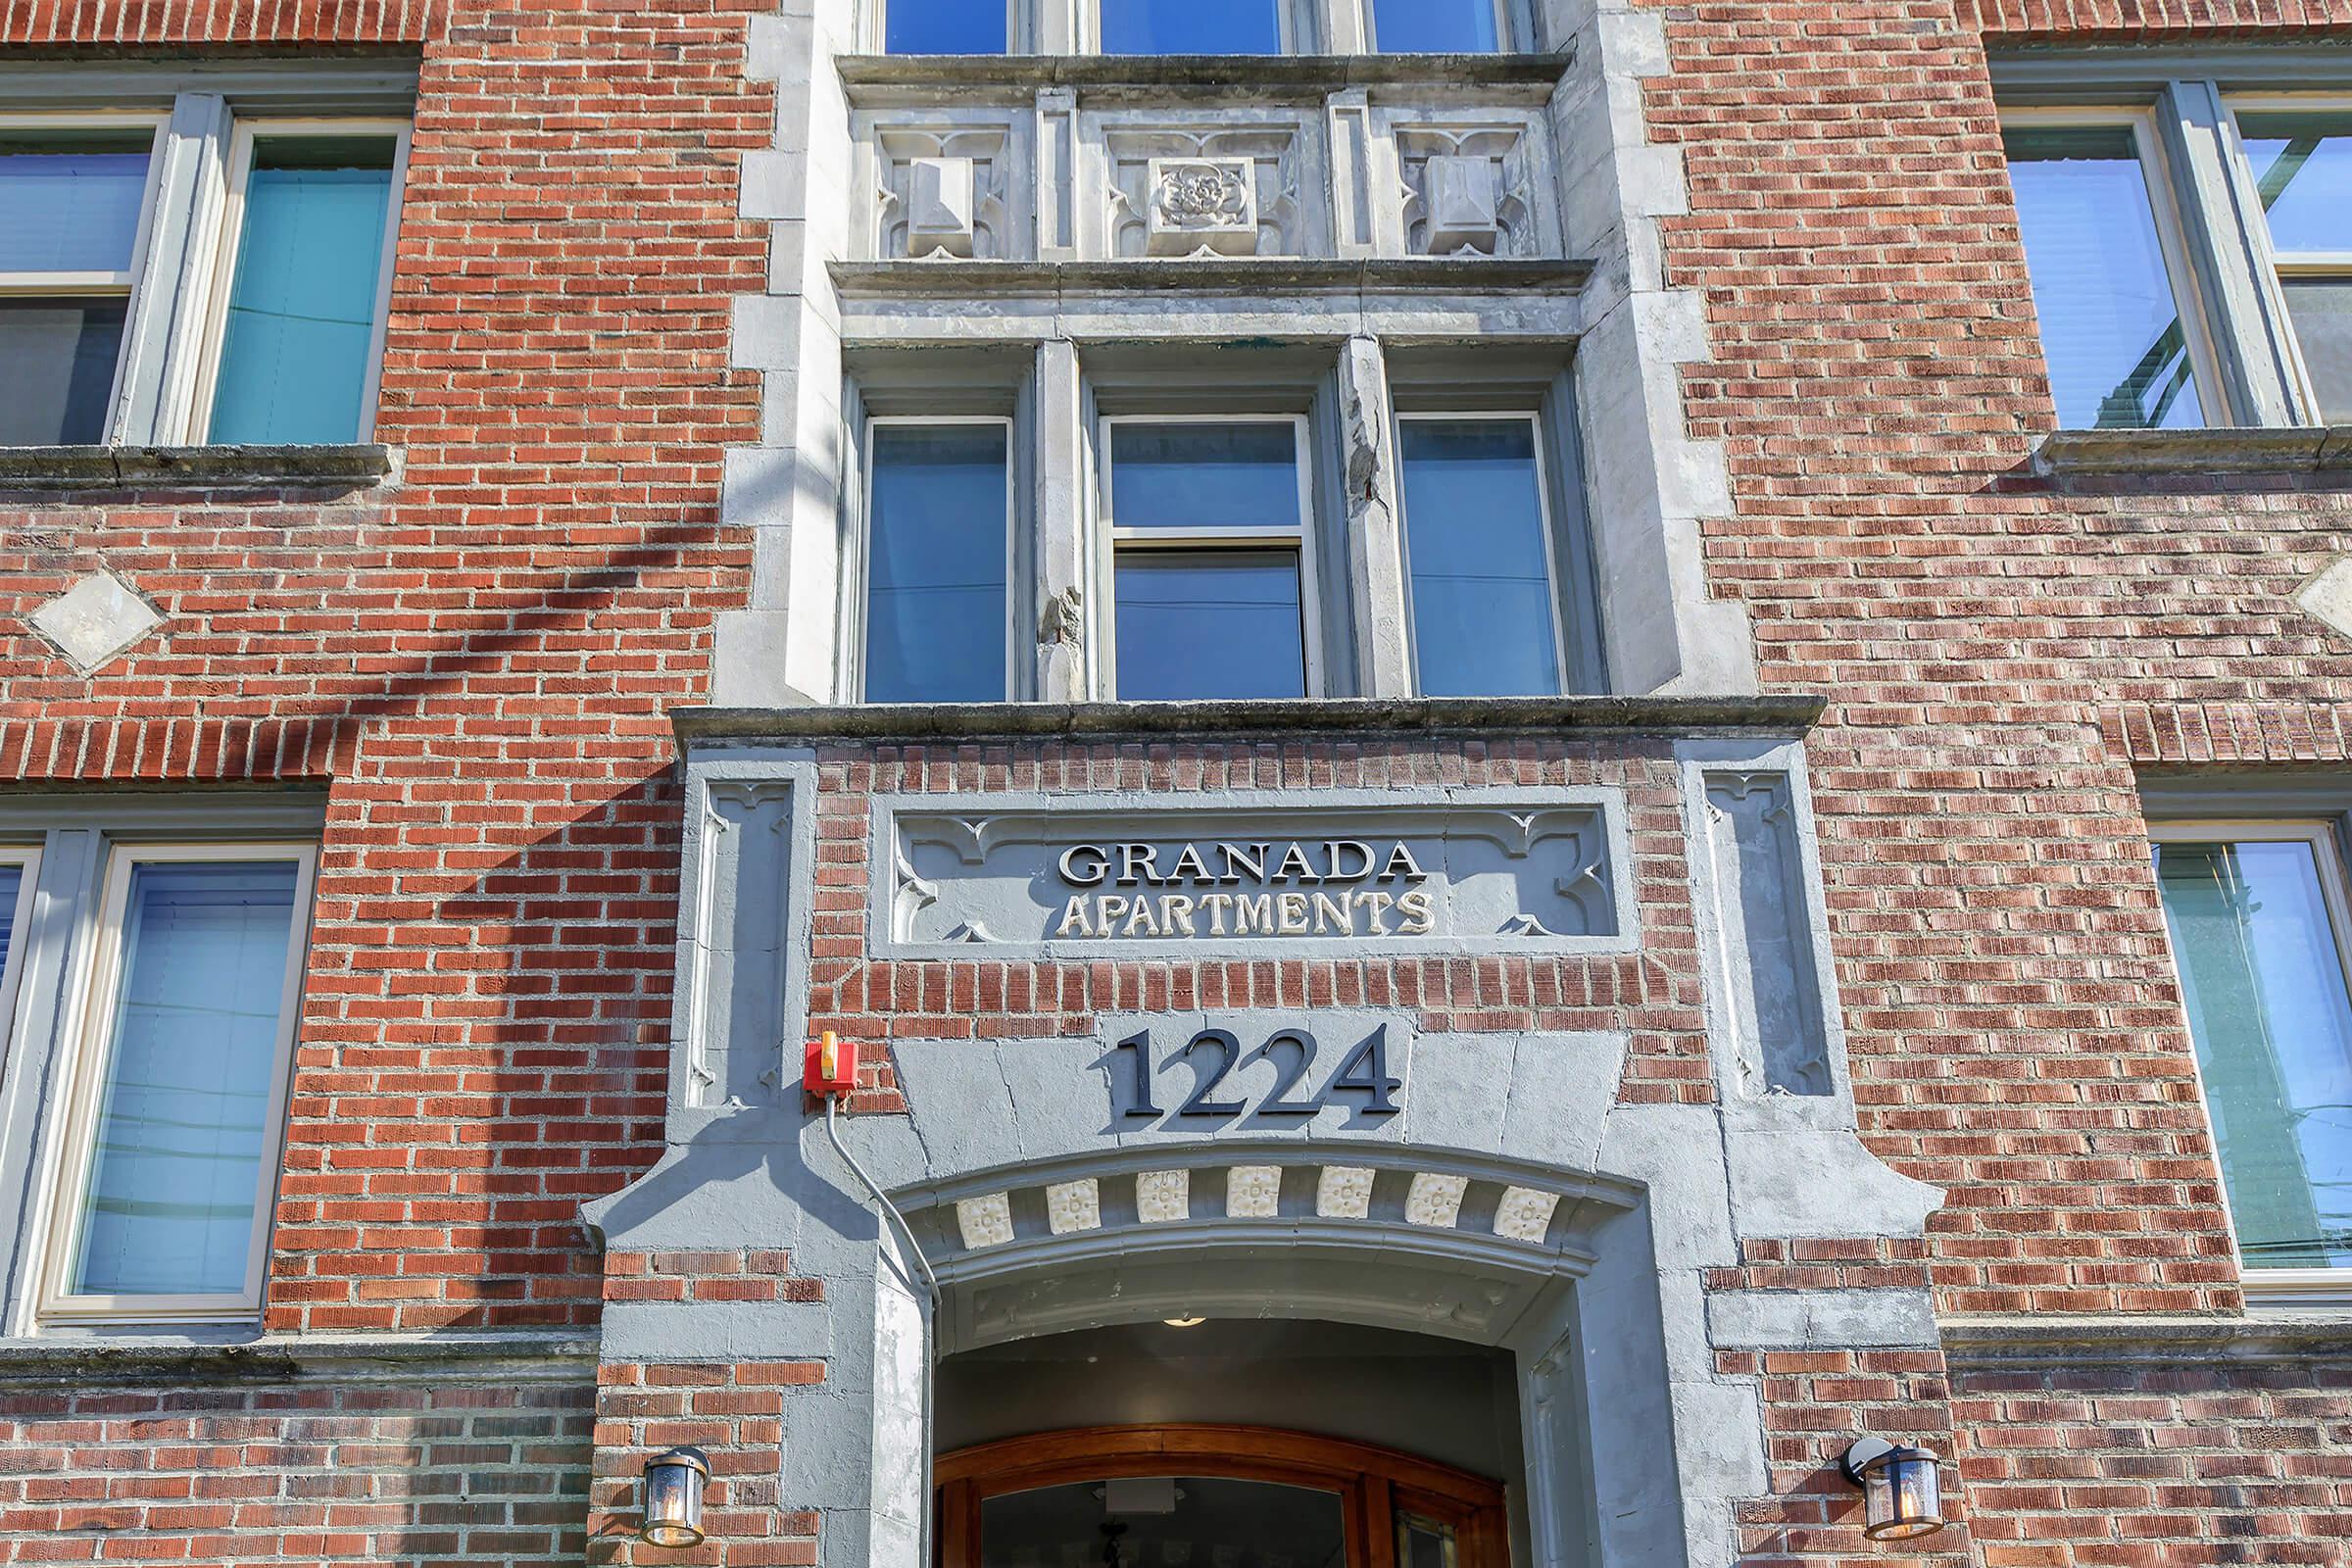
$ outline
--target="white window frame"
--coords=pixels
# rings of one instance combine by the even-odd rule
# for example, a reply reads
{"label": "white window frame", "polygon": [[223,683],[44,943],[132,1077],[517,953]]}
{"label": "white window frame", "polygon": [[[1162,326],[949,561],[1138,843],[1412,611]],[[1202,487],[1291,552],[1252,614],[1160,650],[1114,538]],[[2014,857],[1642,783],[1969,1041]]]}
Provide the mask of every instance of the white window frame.
{"label": "white window frame", "polygon": [[1535,468],[1540,520],[1544,556],[1548,607],[1554,645],[1555,691],[1562,694],[1572,691],[1568,644],[1569,629],[1563,615],[1563,597],[1557,551],[1556,527],[1543,416],[1523,409],[1488,411],[1425,410],[1396,413],[1396,497],[1408,668],[1415,694],[1420,694],[1417,609],[1413,602],[1410,539],[1412,521],[1404,497],[1405,461],[1401,429],[1407,422],[1516,422],[1529,426]]}
{"label": "white window frame", "polygon": [[[2304,844],[2312,849],[2343,985],[2352,997],[2352,873],[2348,873],[2336,824],[2316,818],[2280,817],[2277,818],[2185,818],[2149,823],[2149,837],[2153,844]],[[2352,1265],[2312,1268],[2250,1268],[2245,1261],[2225,1184],[2223,1205],[2242,1293],[2250,1304],[2282,1307],[2313,1305],[2352,1306]],[[2219,1146],[2212,1127],[2210,1102],[2203,1085],[2201,1063],[2197,1063],[2198,1104],[2219,1169]],[[2179,958],[2167,920],[2167,946],[2179,985]]]}
{"label": "white window frame", "polygon": [[870,602],[876,445],[871,433],[884,427],[926,429],[954,426],[996,426],[1004,437],[1004,618],[1006,623],[1004,655],[1004,702],[1014,701],[1018,690],[1016,661],[1019,645],[1016,608],[1021,599],[1017,543],[1020,517],[1016,503],[1015,422],[1010,416],[991,415],[867,416],[860,467],[861,501],[845,658],[853,675],[853,702],[866,703],[866,649]]}
{"label": "white window frame", "polygon": [[[2293,320],[2285,306],[2284,280],[2291,276],[2336,277],[2352,284],[2352,251],[2283,252],[2274,244],[2266,213],[2255,207],[2245,239],[2267,275],[2258,280],[2275,295],[2274,305],[2290,357],[2297,408],[2308,423],[2322,422],[2321,404]],[[2256,191],[2260,171],[2254,169],[2239,119],[2240,112],[2343,115],[2347,122],[2346,135],[2352,136],[2352,94],[2229,94],[2223,101],[2228,120],[2229,156],[2236,163],[2248,192]]]}
{"label": "white window frame", "polygon": [[[1312,451],[1310,422],[1306,415],[1218,414],[1146,414],[1102,416],[1099,422],[1099,485],[1100,536],[1104,542],[1097,577],[1101,626],[1095,676],[1102,700],[1117,700],[1115,569],[1120,549],[1227,549],[1235,552],[1295,550],[1298,556],[1304,698],[1324,696],[1319,595],[1311,472]],[[1113,510],[1113,428],[1124,425],[1288,425],[1294,430],[1294,465],[1297,482],[1297,524],[1289,529],[1242,526],[1119,527]]]}
{"label": "white window frame", "polygon": [[[2170,289],[2180,320],[2198,405],[2206,428],[2228,423],[2228,406],[2212,326],[2204,313],[2197,270],[2172,192],[2170,172],[2157,128],[2154,105],[2113,103],[2094,106],[2004,108],[1997,115],[2001,130],[2040,128],[2126,129],[2131,133]],[[2037,333],[2037,348],[2041,348],[2047,374],[2047,349]]]}
{"label": "white window frame", "polygon": [[362,421],[355,439],[364,443],[373,438],[413,122],[389,118],[239,118],[232,132],[227,198],[222,213],[194,398],[189,406],[189,438],[201,444],[209,439],[219,372],[225,345],[227,320],[257,140],[391,136],[395,143],[366,375],[361,397]]}
{"label": "white window frame", "polygon": [[117,271],[0,271],[0,296],[11,299],[110,297],[122,299],[125,310],[124,325],[107,394],[100,442],[115,441],[123,366],[137,327],[137,281],[146,264],[153,232],[170,115],[157,111],[102,111],[0,114],[0,132],[15,134],[54,131],[66,133],[148,128],[151,137],[141,209],[126,269]]}
{"label": "white window frame", "polygon": [[40,868],[41,851],[37,844],[0,844],[0,866],[15,866],[21,871],[20,884],[14,906],[0,906],[0,921],[9,937],[5,956],[0,958],[0,1062],[5,1060],[15,1038],[16,1006],[25,961],[25,956]]}
{"label": "white window frame", "polygon": [[[171,1322],[248,1321],[259,1316],[270,1255],[270,1244],[284,1154],[285,1120],[312,919],[318,846],[314,841],[116,842],[108,853],[95,950],[66,1077],[65,1129],[49,1173],[47,1220],[36,1229],[45,1241],[37,1315],[42,1322]],[[109,1296],[69,1290],[83,1198],[87,1192],[104,1083],[113,1057],[112,1023],[123,974],[122,938],[132,872],[140,864],[248,862],[289,860],[298,867],[272,1075],[264,1118],[268,1141],[259,1170],[245,1282],[238,1294]]]}
{"label": "white window frame", "polygon": [[[1497,44],[1494,53],[1507,55],[1523,48],[1516,36],[1516,8],[1512,0],[1487,0],[1494,16]],[[1367,52],[1377,53],[1385,52],[1378,39],[1377,0],[1360,0],[1363,33]],[[1358,0],[1340,0],[1342,4],[1358,3]]]}

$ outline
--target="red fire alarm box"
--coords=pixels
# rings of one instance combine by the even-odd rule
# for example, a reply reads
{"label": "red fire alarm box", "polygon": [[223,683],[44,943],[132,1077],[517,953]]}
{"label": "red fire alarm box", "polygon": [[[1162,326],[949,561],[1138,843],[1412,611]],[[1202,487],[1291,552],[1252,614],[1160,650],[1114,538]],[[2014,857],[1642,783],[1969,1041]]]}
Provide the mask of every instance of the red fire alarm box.
{"label": "red fire alarm box", "polygon": [[807,1042],[803,1084],[808,1092],[818,1097],[829,1097],[848,1093],[856,1088],[858,1072],[857,1047],[854,1042],[843,1042],[834,1031],[825,1031],[819,1038]]}

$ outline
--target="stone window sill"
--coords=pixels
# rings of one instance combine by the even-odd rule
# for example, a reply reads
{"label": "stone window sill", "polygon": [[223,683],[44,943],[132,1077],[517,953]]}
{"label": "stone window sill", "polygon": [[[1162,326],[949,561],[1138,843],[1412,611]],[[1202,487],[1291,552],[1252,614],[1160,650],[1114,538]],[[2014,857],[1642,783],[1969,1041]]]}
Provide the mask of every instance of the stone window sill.
{"label": "stone window sill", "polygon": [[2328,474],[2352,480],[2352,426],[2294,426],[2282,427],[2142,430],[2110,429],[2061,430],[2045,436],[2034,455],[2036,472],[2056,477],[2162,477],[2228,474],[2262,475]]}
{"label": "stone window sill", "polygon": [[267,1335],[249,1330],[235,1337],[169,1334],[62,1336],[0,1339],[0,1387],[25,1382],[46,1383],[60,1378],[154,1380],[238,1376],[265,1380],[318,1376],[341,1382],[375,1377],[429,1374],[437,1370],[478,1377],[522,1377],[548,1365],[569,1368],[595,1361],[597,1343],[593,1337],[553,1333],[477,1331],[413,1335],[356,1334]]}
{"label": "stone window sill", "polygon": [[996,55],[986,56],[856,55],[835,60],[842,78],[850,88],[1034,89],[1054,86],[1153,91],[1210,89],[1229,94],[1237,82],[1248,82],[1254,102],[1279,101],[1284,89],[1310,96],[1354,87],[1436,85],[1458,87],[1484,101],[1543,101],[1573,63],[1573,52],[1550,53],[1193,56]]}
{"label": "stone window sill", "polygon": [[1801,734],[1819,720],[1825,699],[1809,693],[1782,693],[1748,697],[1647,697],[1330,699],[1058,704],[823,705],[754,709],[688,707],[671,710],[673,728],[689,744],[827,738],[954,739],[1016,736],[1208,735],[1264,732],[1545,732],[1605,730],[1655,733],[1714,730]]}
{"label": "stone window sill", "polygon": [[222,445],[190,447],[74,446],[0,448],[0,493],[37,493],[164,489],[242,490],[336,490],[368,487],[386,480],[393,468],[392,450],[381,444],[342,445]]}
{"label": "stone window sill", "polygon": [[1435,290],[1450,293],[1542,291],[1565,296],[1581,289],[1592,271],[1590,261],[1431,257],[1405,257],[1363,260],[1147,258],[1085,262],[909,260],[832,263],[829,271],[844,294],[853,297],[934,296],[942,293],[1031,296],[1109,290],[1182,288],[1200,292],[1229,291],[1259,297],[1269,290]]}

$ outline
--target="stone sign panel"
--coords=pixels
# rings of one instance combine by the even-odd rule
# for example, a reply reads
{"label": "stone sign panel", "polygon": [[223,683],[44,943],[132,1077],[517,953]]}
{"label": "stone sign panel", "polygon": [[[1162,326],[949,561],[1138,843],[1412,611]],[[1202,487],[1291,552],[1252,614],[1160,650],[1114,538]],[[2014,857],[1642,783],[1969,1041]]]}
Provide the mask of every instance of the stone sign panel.
{"label": "stone sign panel", "polygon": [[1395,794],[1368,792],[1230,792],[1188,798],[1153,795],[891,795],[875,802],[874,947],[880,956],[1344,956],[1382,953],[1629,952],[1636,943],[1620,799],[1613,790],[1527,790]]}

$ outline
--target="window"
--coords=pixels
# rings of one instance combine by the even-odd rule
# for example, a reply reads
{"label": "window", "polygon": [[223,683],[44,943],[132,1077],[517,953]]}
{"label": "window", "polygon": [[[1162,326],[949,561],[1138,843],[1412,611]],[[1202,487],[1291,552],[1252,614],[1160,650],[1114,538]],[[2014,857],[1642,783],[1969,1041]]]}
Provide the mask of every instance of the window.
{"label": "window", "polygon": [[1283,0],[1100,0],[1101,52],[1110,55],[1162,54],[1277,54],[1285,51],[1287,40]]}
{"label": "window", "polygon": [[1199,417],[1114,417],[1104,420],[1105,514],[1111,543],[1113,687],[1121,701],[1299,697],[1317,690],[1313,631],[1306,620],[1314,596],[1303,417],[1246,418]]}
{"label": "window", "polygon": [[402,159],[402,128],[316,122],[302,125],[267,124],[240,128],[230,209],[235,241],[222,259],[224,307],[211,397],[208,440],[222,443],[332,443],[357,441],[371,420],[391,261],[388,240],[394,180]]}
{"label": "window", "polygon": [[2249,107],[2238,109],[2235,122],[2265,219],[2269,249],[2300,357],[2309,401],[2321,421],[2352,422],[2352,112],[2320,113]]}
{"label": "window", "polygon": [[15,1014],[15,1006],[38,875],[39,853],[36,847],[0,845],[0,1059],[5,1059]]}
{"label": "window", "polygon": [[864,700],[871,702],[1000,702],[1008,697],[1011,620],[1007,596],[1011,516],[1009,420],[977,417],[869,421],[865,616],[861,666]]}
{"label": "window", "polygon": [[70,1100],[51,1208],[45,1317],[208,1318],[248,1316],[260,1307],[271,1197],[275,1186],[316,852],[308,844],[117,845],[107,859],[89,1002],[66,1075]]}
{"label": "window", "polygon": [[2352,1000],[2346,984],[2347,903],[2343,860],[2332,824],[2314,822],[2180,823],[2154,830],[2157,876],[2248,1290],[2290,1288],[2328,1279],[2326,1270],[2352,1270]]}
{"label": "window", "polygon": [[1494,52],[1501,49],[1508,32],[1502,0],[1368,0],[1373,47],[1384,52]]}
{"label": "window", "polygon": [[1009,8],[990,4],[985,0],[885,0],[883,11],[883,51],[892,54],[981,55],[1006,53],[1010,31]]}
{"label": "window", "polygon": [[0,445],[88,444],[103,440],[116,384],[133,280],[144,248],[150,214],[150,174],[159,129],[154,116],[125,122],[60,117],[46,121],[0,121]]}
{"label": "window", "polygon": [[1397,445],[1416,685],[1421,694],[1439,696],[1556,695],[1563,682],[1552,533],[1534,416],[1400,415]]}
{"label": "window", "polygon": [[2089,122],[2070,118],[2006,122],[2004,142],[2054,401],[2061,428],[2148,428],[2197,426],[2205,422],[2180,299],[2149,186],[2147,128],[2140,121]]}
{"label": "window", "polygon": [[405,121],[241,116],[217,93],[186,92],[165,110],[66,115],[0,115],[0,359],[14,373],[0,379],[0,444],[348,443],[370,435],[409,128]]}

